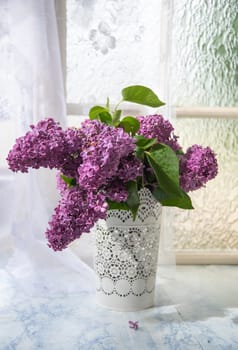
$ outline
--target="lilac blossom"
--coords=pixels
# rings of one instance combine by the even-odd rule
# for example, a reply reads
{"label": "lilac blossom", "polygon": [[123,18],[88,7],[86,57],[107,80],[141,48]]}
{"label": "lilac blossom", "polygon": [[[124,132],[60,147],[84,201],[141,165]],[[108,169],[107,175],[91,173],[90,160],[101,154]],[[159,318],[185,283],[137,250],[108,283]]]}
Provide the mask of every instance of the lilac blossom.
{"label": "lilac blossom", "polygon": [[[10,169],[14,171],[28,172],[29,168],[45,167],[58,169],[57,178],[57,187],[61,195],[61,199],[53,215],[46,232],[46,236],[50,247],[55,250],[61,250],[65,248],[73,241],[81,236],[83,232],[89,232],[98,219],[104,219],[108,208],[107,199],[118,202],[125,202],[128,197],[127,185],[128,181],[137,181],[142,175],[144,169],[144,183],[148,188],[152,188],[156,180],[152,169],[135,156],[136,140],[122,129],[107,125],[97,120],[88,120],[82,123],[81,129],[69,128],[64,131],[57,122],[49,118],[41,121],[22,137],[18,138],[7,158]],[[214,153],[209,147],[203,148],[198,145],[192,145],[183,156],[177,155],[180,159],[180,186],[187,192],[200,188],[209,180],[213,179],[217,173],[217,163]],[[171,147],[175,152],[182,149],[178,142],[178,137],[173,134],[174,129],[170,122],[159,115],[151,115],[146,117],[138,117],[140,124],[139,134],[149,138],[156,138],[159,143],[164,143]],[[61,174],[74,179],[74,187],[69,187],[61,177]]]}
{"label": "lilac blossom", "polygon": [[59,251],[66,248],[70,243],[81,236],[83,232],[89,232],[90,230],[98,219],[106,219],[107,204],[105,200],[105,196],[100,193],[87,192],[75,186],[65,191],[58,205],[55,209],[55,213],[53,215],[46,232],[46,236],[49,243],[49,247],[56,251]]}
{"label": "lilac blossom", "polygon": [[64,158],[64,162],[61,164],[60,169],[63,174],[69,177],[77,177],[77,170],[81,163],[82,163],[82,159],[80,155],[81,151],[82,151],[82,147],[84,135],[81,131],[80,129],[74,128],[69,128],[64,131],[65,147],[66,153]]}
{"label": "lilac blossom", "polygon": [[156,114],[154,115],[149,115],[145,117],[143,116],[138,117],[138,119],[140,123],[140,128],[138,132],[139,135],[142,135],[147,138],[156,138],[159,143],[163,143],[166,144],[172,148],[175,152],[182,149],[178,142],[178,137],[173,134],[174,129],[172,125],[169,121],[164,119],[162,115],[158,115]]}
{"label": "lilac blossom", "polygon": [[139,326],[138,322],[139,323],[138,321],[133,321],[129,320],[128,322],[129,326],[129,328],[131,328],[135,330],[138,330]]}
{"label": "lilac blossom", "polygon": [[59,191],[59,193],[63,196],[66,191],[68,191],[69,188],[67,183],[63,180],[61,176],[61,172],[59,170],[56,175],[56,186]]}
{"label": "lilac blossom", "polygon": [[78,177],[79,175],[78,183],[82,188],[90,190],[97,190],[101,185],[107,184],[108,180],[115,176],[117,173],[120,162],[121,159],[129,155],[135,148],[135,140],[121,129],[106,125],[96,120],[87,120],[83,124],[81,129],[85,135],[82,152],[81,151],[82,163],[78,169]]}
{"label": "lilac blossom", "polygon": [[80,154],[82,145],[82,134],[76,129],[68,129],[64,132],[57,121],[50,118],[38,122],[35,126],[31,125],[31,130],[29,131],[23,136],[17,139],[15,144],[9,153],[7,159],[10,169],[14,171],[28,172],[29,167],[37,169],[41,167],[62,169],[61,170],[65,175],[70,176],[77,174],[77,169],[81,162]]}
{"label": "lilac blossom", "polygon": [[59,167],[64,161],[65,153],[64,132],[57,122],[50,118],[38,122],[37,126],[31,125],[31,131],[27,132],[24,136],[18,138],[12,149],[9,153],[7,159],[10,169],[14,171],[28,172],[29,168],[49,167],[50,168]]}
{"label": "lilac blossom", "polygon": [[130,155],[126,157],[121,159],[117,173],[118,178],[126,182],[130,181],[131,180],[136,180],[137,177],[142,176],[143,170],[143,164],[140,159],[138,159],[135,155],[131,154]]}
{"label": "lilac blossom", "polygon": [[112,201],[120,202],[124,202],[127,200],[128,196],[128,192],[126,186],[127,185],[120,180],[121,179],[115,178],[112,182],[111,180],[109,185],[104,187],[103,192],[106,198],[107,198]]}
{"label": "lilac blossom", "polygon": [[182,189],[186,192],[193,191],[198,189],[204,186],[209,180],[213,179],[217,175],[218,169],[217,161],[213,152],[210,147],[203,148],[202,146],[198,145],[192,145],[187,151],[180,159],[180,185]]}

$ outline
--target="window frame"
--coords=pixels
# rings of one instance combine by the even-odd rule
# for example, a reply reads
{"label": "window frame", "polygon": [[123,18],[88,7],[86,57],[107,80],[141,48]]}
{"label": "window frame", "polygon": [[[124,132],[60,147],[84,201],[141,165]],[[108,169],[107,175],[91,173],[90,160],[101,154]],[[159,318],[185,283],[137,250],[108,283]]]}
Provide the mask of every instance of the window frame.
{"label": "window frame", "polygon": [[[67,103],[67,57],[66,48],[67,32],[66,15],[67,7],[66,9],[67,0],[55,0],[55,5],[57,21],[59,40],[61,58],[63,78],[64,88],[66,101],[67,111],[67,115],[86,115],[86,112],[90,106],[86,104],[84,105],[79,104],[75,103]],[[238,119],[238,107],[188,107],[190,106],[182,107],[176,107],[176,106],[172,108],[172,116],[180,118],[215,118],[234,119]],[[163,90],[166,92],[167,98],[166,99],[168,102],[169,98],[169,94],[165,85],[168,66],[164,62],[164,66],[161,70],[161,77],[163,74],[162,83],[164,86]],[[125,110],[128,112],[135,112],[142,111],[142,108],[133,108],[125,103]],[[163,46],[161,55],[165,57],[169,54],[169,48]],[[171,5],[169,0],[168,2],[163,4],[163,11],[168,12]],[[162,25],[165,33],[169,25],[168,20],[164,19]]]}
{"label": "window frame", "polygon": [[[193,250],[183,249],[181,250],[175,250],[176,259],[176,263],[184,265],[189,264],[238,264],[238,250],[226,249],[227,250],[209,249],[197,249]],[[168,112],[175,118],[211,118],[234,119],[238,119],[238,107],[180,107],[174,107]],[[66,54],[67,27],[66,18],[66,6],[67,0],[55,0],[55,5],[57,20],[62,67],[65,95],[67,90],[66,88],[67,68],[66,63],[67,59]],[[76,116],[86,116],[89,105],[84,105],[68,103],[66,99],[67,115]],[[162,82],[164,86],[164,90],[166,93],[166,79],[167,65],[161,72],[163,77]],[[138,113],[138,109],[134,109],[130,108],[125,105],[126,111],[129,113]],[[165,12],[169,10],[170,3],[172,0],[167,2],[163,2],[165,7]],[[163,21],[163,27],[166,29],[169,25],[165,19],[166,24]],[[162,54],[165,58],[168,52],[163,51]],[[168,50],[168,48],[161,48],[164,50]],[[169,98],[169,94],[167,90],[167,95]]]}

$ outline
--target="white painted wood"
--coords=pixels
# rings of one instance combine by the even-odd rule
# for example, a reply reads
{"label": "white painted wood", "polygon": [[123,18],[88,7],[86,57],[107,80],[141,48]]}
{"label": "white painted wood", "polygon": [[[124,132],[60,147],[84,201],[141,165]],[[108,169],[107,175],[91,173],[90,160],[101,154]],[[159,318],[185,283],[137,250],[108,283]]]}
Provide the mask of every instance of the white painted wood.
{"label": "white painted wood", "polygon": [[[193,107],[175,107],[175,116],[179,118],[217,118],[234,119],[238,118],[238,108],[234,107],[223,107],[225,108],[219,107],[201,107],[197,108]],[[79,104],[68,103],[67,106],[67,110],[69,115],[78,115],[87,114],[88,111],[92,105],[86,104],[81,105]],[[123,106],[123,110],[128,113],[130,112],[135,114],[142,113],[145,107],[141,106],[133,108],[127,106],[124,102]],[[103,105],[103,103],[101,104],[98,105]]]}
{"label": "white painted wood", "polygon": [[176,251],[176,264],[179,265],[200,265],[215,264],[230,265],[234,265],[238,264],[238,250],[178,250],[180,251]]}
{"label": "white painted wood", "polygon": [[[89,111],[92,106],[92,104],[85,104],[87,103],[82,104],[72,103],[68,103],[67,106],[67,114],[70,115],[77,115],[81,116],[83,115],[87,116]],[[144,113],[146,113],[147,109],[145,106],[139,106],[137,105],[133,106],[133,104],[125,102],[124,101],[120,107],[123,111],[123,115],[141,115]],[[96,105],[104,106],[106,102],[97,102]],[[112,104],[110,109],[113,110],[116,106]]]}
{"label": "white painted wood", "polygon": [[236,107],[176,107],[175,110],[176,117],[189,118],[226,118],[233,119],[238,118],[238,108]]}

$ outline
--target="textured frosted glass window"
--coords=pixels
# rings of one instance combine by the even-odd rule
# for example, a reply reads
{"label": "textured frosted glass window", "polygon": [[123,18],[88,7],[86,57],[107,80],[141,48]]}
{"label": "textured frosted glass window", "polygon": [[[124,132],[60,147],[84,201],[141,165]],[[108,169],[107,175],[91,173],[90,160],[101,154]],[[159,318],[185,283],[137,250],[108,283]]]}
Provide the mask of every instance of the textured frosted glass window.
{"label": "textured frosted glass window", "polygon": [[120,95],[120,89],[126,86],[139,83],[147,85],[158,91],[159,83],[159,63],[159,0],[150,1],[138,0],[68,0],[67,5],[67,99],[69,103],[85,103],[104,102],[107,96],[112,97],[112,102],[117,102]]}
{"label": "textured frosted glass window", "polygon": [[238,0],[174,0],[173,6],[172,35],[171,80],[172,102],[179,106],[187,105],[222,106],[236,106],[238,103],[238,95],[237,91],[238,85]]}
{"label": "textured frosted glass window", "polygon": [[[214,106],[229,107],[238,105],[238,4],[237,0],[219,0],[215,1],[195,0],[174,0],[171,33],[172,42],[170,64],[170,85],[171,102],[178,106]],[[188,250],[199,249],[203,250],[238,249],[238,180],[237,176],[238,162],[237,152],[238,148],[238,120],[232,120],[203,118],[198,119],[182,118],[174,121],[182,145],[187,146],[195,143],[212,147],[218,156],[219,173],[216,179],[207,184],[207,187],[191,194],[195,210],[191,211],[186,211],[175,209],[174,227],[175,231],[175,245],[176,249]]]}
{"label": "textured frosted glass window", "polygon": [[212,147],[217,155],[219,167],[219,172],[217,177],[208,184],[206,188],[191,193],[192,198],[195,210],[189,211],[176,209],[175,224],[176,238],[175,245],[177,249],[238,249],[238,151],[238,120],[208,119],[178,119],[176,123],[176,130],[180,136],[180,143],[186,147],[192,144],[196,143]]}

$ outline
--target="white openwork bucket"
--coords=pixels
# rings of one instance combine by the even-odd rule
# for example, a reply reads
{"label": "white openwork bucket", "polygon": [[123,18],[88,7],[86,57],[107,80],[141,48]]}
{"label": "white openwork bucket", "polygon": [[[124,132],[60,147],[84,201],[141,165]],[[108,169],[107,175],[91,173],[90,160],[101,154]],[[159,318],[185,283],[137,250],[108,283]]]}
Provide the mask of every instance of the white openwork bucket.
{"label": "white openwork bucket", "polygon": [[161,205],[154,198],[148,189],[145,188],[140,191],[140,202],[141,202],[136,220],[134,222],[130,212],[122,210],[109,210],[106,221],[102,220],[97,224],[96,235],[96,245],[95,268],[97,276],[97,300],[99,304],[112,309],[120,311],[131,311],[143,309],[153,306],[154,300],[154,294],[158,252],[161,215]]}

